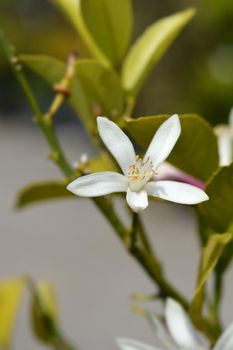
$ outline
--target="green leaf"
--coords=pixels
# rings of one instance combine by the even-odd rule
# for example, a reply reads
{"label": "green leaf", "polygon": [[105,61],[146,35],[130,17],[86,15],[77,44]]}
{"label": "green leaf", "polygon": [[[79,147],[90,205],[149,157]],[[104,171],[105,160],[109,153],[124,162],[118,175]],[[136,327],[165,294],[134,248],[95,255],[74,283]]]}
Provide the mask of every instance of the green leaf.
{"label": "green leaf", "polygon": [[[17,195],[15,207],[18,209],[21,209],[33,204],[37,204],[42,203],[46,201],[76,198],[71,192],[66,189],[67,181],[59,181],[52,180],[46,181],[36,182],[28,185],[21,189]],[[102,152],[98,156],[94,157],[85,163],[80,165],[80,170],[86,172],[115,171],[119,170],[114,160],[110,157],[108,153]],[[77,169],[77,178],[81,175]]]}
{"label": "green leaf", "polygon": [[0,349],[9,349],[11,344],[12,333],[13,331],[19,306],[21,301],[24,284],[23,279],[11,279],[5,280],[0,282]]}
{"label": "green leaf", "polygon": [[86,93],[92,101],[93,106],[99,106],[100,114],[106,115],[110,118],[118,117],[122,114],[124,107],[124,95],[119,77],[112,69],[106,68],[97,61],[95,60],[78,60],[76,66],[77,77],[81,82],[83,87]]}
{"label": "green leaf", "polygon": [[189,312],[192,319],[196,325],[201,326],[203,322],[202,315],[202,311],[203,307],[205,286],[208,279],[211,273],[215,267],[221,256],[225,247],[232,239],[232,235],[228,233],[223,234],[215,234],[211,236],[208,240],[207,244],[203,251],[199,270],[199,274],[197,283],[197,287],[191,304]]}
{"label": "green leaf", "polygon": [[128,47],[131,35],[133,18],[131,0],[59,0],[51,0],[53,4],[62,10],[62,11],[68,18],[76,30],[77,30],[93,57],[97,59],[106,66],[117,65],[121,62],[124,55]]}
{"label": "green leaf", "polygon": [[58,327],[58,307],[56,298],[55,293],[53,287],[49,282],[42,281],[35,284],[33,283],[31,288],[32,292],[31,313],[33,330],[34,330],[36,336],[42,341],[47,343],[53,343],[54,339],[56,335]]}
{"label": "green leaf", "polygon": [[83,41],[89,50],[91,54],[103,64],[106,66],[110,66],[111,64],[98,46],[88,29],[85,22],[82,14],[80,10],[80,4],[79,0],[50,0],[67,18],[70,22],[74,28],[79,34],[82,38]]}
{"label": "green leaf", "polygon": [[[66,70],[66,63],[59,60],[55,58],[50,56],[40,55],[20,55],[20,60],[47,82],[48,84],[53,85],[61,81],[64,77]],[[90,102],[80,81],[76,77],[72,81],[71,92],[71,96],[67,100],[83,122],[87,129],[92,132],[93,128],[93,124],[96,122],[94,113]]]}
{"label": "green leaf", "polygon": [[187,23],[188,23],[195,13],[194,9],[190,9],[183,11],[164,18],[151,25],[139,38],[131,48],[127,56],[123,65],[122,78],[123,86],[129,95],[136,95],[139,91],[145,80],[154,66],[159,60]]}
{"label": "green leaf", "polygon": [[[218,154],[216,137],[208,123],[202,118],[197,115],[191,114],[180,115],[181,128],[182,128],[181,134],[173,150],[168,158],[168,162],[169,162],[183,171],[203,181],[206,181],[218,167]],[[159,127],[168,117],[167,115],[162,115],[158,116],[143,117],[136,119],[126,119],[126,128],[136,141],[141,146],[145,149],[147,148],[155,132]]]}
{"label": "green leaf", "polygon": [[25,187],[18,193],[16,203],[16,208],[20,209],[32,204],[36,204],[44,201],[61,199],[66,198],[70,198],[74,197],[66,188],[68,182],[60,181],[45,181],[41,182],[37,182],[29,185]]}
{"label": "green leaf", "polygon": [[210,198],[208,202],[199,205],[198,208],[199,212],[207,226],[211,227],[216,232],[224,232],[228,231],[228,227],[233,220],[233,163],[228,167],[219,168],[218,170],[208,183],[205,190],[209,197]]}
{"label": "green leaf", "polygon": [[[71,91],[71,95],[68,101],[72,107],[76,112],[87,128],[92,133],[96,128],[96,114],[104,114],[111,118],[116,118],[122,114],[124,107],[125,100],[119,77],[112,68],[107,68],[95,60],[77,60],[76,67],[76,74],[72,82]],[[47,82],[52,85],[59,82],[64,77],[66,69],[66,64],[63,62],[49,56],[33,55],[21,55],[20,58],[27,66],[42,77]]]}
{"label": "green leaf", "polygon": [[79,0],[78,3],[80,13],[87,28],[97,44],[109,61],[116,65],[120,64],[128,47],[131,36],[133,17],[131,0]]}

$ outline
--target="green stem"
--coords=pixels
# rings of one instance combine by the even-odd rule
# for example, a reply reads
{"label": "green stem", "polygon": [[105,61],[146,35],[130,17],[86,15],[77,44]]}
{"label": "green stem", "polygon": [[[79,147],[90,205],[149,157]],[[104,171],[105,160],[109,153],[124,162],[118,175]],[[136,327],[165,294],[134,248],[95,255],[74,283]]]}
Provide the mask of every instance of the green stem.
{"label": "green stem", "polygon": [[140,218],[139,216],[138,218],[138,228],[140,235],[140,237],[142,244],[148,253],[153,256],[155,254],[153,250],[152,245],[145,231],[144,227]]}
{"label": "green stem", "polygon": [[30,106],[34,114],[34,121],[36,122],[43,132],[52,150],[52,152],[50,156],[53,161],[59,166],[60,170],[64,173],[66,177],[70,177],[73,175],[73,171],[66,159],[64,155],[61,147],[56,136],[54,128],[52,124],[43,116],[26,78],[23,72],[22,66],[14,52],[13,49],[9,46],[2,33],[0,33],[0,37],[3,48],[6,56],[20,84]]}

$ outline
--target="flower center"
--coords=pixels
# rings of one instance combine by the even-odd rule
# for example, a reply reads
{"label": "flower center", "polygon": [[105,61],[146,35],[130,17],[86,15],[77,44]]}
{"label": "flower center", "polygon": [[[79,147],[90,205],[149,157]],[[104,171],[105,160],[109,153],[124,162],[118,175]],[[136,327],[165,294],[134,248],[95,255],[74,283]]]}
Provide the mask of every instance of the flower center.
{"label": "flower center", "polygon": [[136,192],[140,191],[149,180],[150,180],[154,173],[153,168],[153,164],[150,159],[149,156],[144,162],[137,154],[136,158],[136,162],[134,164],[130,165],[130,171],[128,172],[129,184],[131,190]]}

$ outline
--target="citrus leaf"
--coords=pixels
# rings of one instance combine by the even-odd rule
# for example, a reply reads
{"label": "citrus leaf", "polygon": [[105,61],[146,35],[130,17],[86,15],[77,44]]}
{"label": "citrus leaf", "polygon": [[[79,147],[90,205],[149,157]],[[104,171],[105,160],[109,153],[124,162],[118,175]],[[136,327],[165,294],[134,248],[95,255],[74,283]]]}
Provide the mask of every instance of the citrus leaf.
{"label": "citrus leaf", "polygon": [[[203,181],[207,181],[212,174],[218,167],[218,155],[216,138],[210,126],[204,119],[197,115],[192,114],[179,115],[181,124],[181,135],[178,140],[168,159],[169,162],[183,171]],[[167,115],[143,117],[136,119],[126,119],[126,128],[139,145],[146,149],[148,146],[155,132],[159,127],[168,117]]]}
{"label": "citrus leaf", "polygon": [[199,205],[198,208],[200,214],[207,225],[217,232],[224,232],[228,231],[228,227],[233,220],[233,162],[230,166],[226,167],[219,168],[218,170],[210,180],[207,185],[205,190],[209,197],[210,198],[208,202]]}
{"label": "citrus leaf", "polygon": [[196,291],[195,292],[189,311],[191,317],[195,324],[200,326],[203,322],[202,315],[202,311],[203,307],[205,286],[208,279],[211,273],[214,269],[222,254],[225,247],[232,239],[232,235],[228,233],[223,234],[215,234],[209,237],[207,244],[204,249],[203,252],[200,265]]}
{"label": "citrus leaf", "polygon": [[95,106],[96,105],[99,110],[99,114],[106,115],[110,118],[118,117],[122,114],[124,106],[124,94],[121,85],[120,79],[118,75],[111,69],[105,67],[95,60],[77,60],[76,67],[77,77],[81,82],[84,88],[86,93],[92,101],[92,105]]}
{"label": "citrus leaf", "polygon": [[151,25],[138,39],[132,47],[127,55],[123,65],[122,78],[123,86],[129,95],[136,95],[139,91],[146,78],[154,66],[159,60],[187,23],[188,23],[195,13],[194,9],[190,9],[183,11],[164,18]]}
{"label": "citrus leaf", "polygon": [[123,57],[128,47],[131,36],[133,17],[131,0],[78,0],[78,5],[80,13],[87,28],[93,39],[94,39],[98,46],[104,54],[113,65],[117,65],[121,63]]}
{"label": "citrus leaf", "polygon": [[61,10],[67,17],[80,36],[94,58],[98,59],[104,66],[118,65],[121,61],[128,47],[131,36],[133,17],[131,0],[58,0],[51,0],[53,4]]}
{"label": "citrus leaf", "polygon": [[68,182],[60,181],[41,181],[43,182],[38,182],[30,184],[25,187],[18,193],[16,202],[15,206],[19,209],[23,208],[29,205],[50,200],[54,200],[66,198],[70,198],[74,197],[66,188]]}
{"label": "citrus leaf", "polygon": [[103,64],[107,66],[111,65],[107,58],[98,46],[88,29],[84,20],[82,13],[80,9],[80,4],[79,0],[50,0],[67,18],[68,20],[81,37],[86,46],[89,50],[91,54]]}
{"label": "citrus leaf", "polygon": [[58,307],[54,289],[52,285],[48,282],[44,281],[39,282],[32,285],[32,293],[31,310],[32,324],[35,335],[42,341],[48,343],[53,342],[56,332],[58,328],[58,319],[59,321],[58,312]]}
{"label": "citrus leaf", "polygon": [[[47,180],[47,181],[36,182],[28,185],[21,189],[17,195],[15,206],[18,209],[22,209],[30,205],[42,203],[46,201],[75,198],[78,198],[66,189],[67,181]],[[108,153],[103,152],[89,160],[84,164],[80,164],[80,170],[90,172],[111,171],[117,171],[118,168],[114,160],[110,157]],[[77,178],[81,175],[77,170]]]}
{"label": "citrus leaf", "polygon": [[0,281],[0,349],[9,349],[11,342],[12,334],[14,327],[19,306],[21,301],[23,289],[24,287],[24,283],[23,279],[11,279],[7,280]]}

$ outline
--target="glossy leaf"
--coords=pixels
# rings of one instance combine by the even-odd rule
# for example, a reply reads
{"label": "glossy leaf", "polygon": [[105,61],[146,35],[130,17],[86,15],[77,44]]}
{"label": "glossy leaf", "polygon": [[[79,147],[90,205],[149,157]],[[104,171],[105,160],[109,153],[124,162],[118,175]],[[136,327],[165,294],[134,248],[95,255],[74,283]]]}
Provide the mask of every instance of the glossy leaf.
{"label": "glossy leaf", "polygon": [[[183,171],[203,181],[207,181],[212,174],[218,167],[218,155],[216,138],[209,124],[203,119],[197,115],[191,114],[180,115],[181,127],[181,134],[175,146],[168,159],[169,162]],[[155,132],[159,127],[168,117],[167,115],[143,117],[136,119],[126,119],[126,128],[139,145],[146,149],[148,146]]]}
{"label": "glossy leaf", "polygon": [[0,349],[9,349],[11,342],[12,334],[14,327],[18,310],[20,305],[23,290],[24,286],[24,281],[21,279],[11,279],[5,280],[0,282]]}
{"label": "glossy leaf", "polygon": [[128,47],[131,36],[133,17],[131,0],[78,0],[78,5],[80,13],[87,28],[92,37],[109,61],[116,65],[120,64],[125,53]]}
{"label": "glossy leaf", "polygon": [[198,207],[200,214],[206,223],[208,225],[217,232],[223,232],[227,231],[229,226],[233,220],[233,163],[228,167],[224,167],[219,169],[209,181],[206,187],[206,193],[209,195],[210,199],[208,202],[199,205]]}
{"label": "glossy leaf", "polygon": [[124,62],[122,74],[122,80],[125,90],[131,95],[136,95],[139,91],[146,78],[154,66],[159,60],[184,27],[190,20],[193,16],[195,12],[192,8],[187,10],[183,11],[164,18],[158,21],[152,25],[142,34],[131,48]]}
{"label": "glossy leaf", "polygon": [[92,55],[96,58],[103,64],[110,67],[110,62],[100,49],[89,31],[85,22],[80,8],[80,4],[79,0],[50,0],[67,18],[68,20],[81,37],[86,46],[89,50]]}
{"label": "glossy leaf", "polygon": [[95,60],[79,60],[76,65],[77,77],[81,82],[85,90],[92,102],[92,105],[99,109],[99,114],[106,115],[110,118],[120,116],[123,111],[124,105],[124,94],[122,89],[120,80],[117,74],[110,68],[106,68],[97,61]]}
{"label": "glossy leaf", "polygon": [[93,57],[97,59],[106,66],[117,65],[121,62],[124,55],[127,49],[131,35],[133,18],[131,0],[58,0],[51,0],[53,4],[59,8],[67,17],[79,34],[89,50]]}
{"label": "glossy leaf", "polygon": [[56,298],[54,290],[52,285],[47,282],[42,281],[33,285],[32,292],[31,312],[33,329],[37,337],[41,340],[45,342],[53,342],[53,339],[56,334],[56,331],[58,327],[58,307]]}
{"label": "glossy leaf", "polygon": [[[63,78],[65,74],[66,70],[66,63],[55,58],[50,56],[40,55],[21,55],[20,60],[47,82],[50,86],[60,82]],[[75,77],[72,82],[71,91],[71,95],[68,101],[85,125],[89,131],[93,131],[93,124],[96,122],[94,113],[90,102],[80,81]]]}
{"label": "glossy leaf", "polygon": [[67,182],[61,181],[43,181],[41,182],[37,182],[29,185],[25,187],[18,193],[16,203],[16,208],[20,209],[32,204],[37,204],[44,201],[62,199],[75,197],[66,189]]}
{"label": "glossy leaf", "polygon": [[197,286],[191,305],[191,306],[189,311],[193,321],[200,326],[203,321],[202,318],[202,311],[204,299],[204,292],[206,283],[211,273],[215,267],[221,256],[225,247],[232,239],[232,235],[228,233],[223,234],[215,234],[209,237],[206,247],[204,248],[200,265]]}

